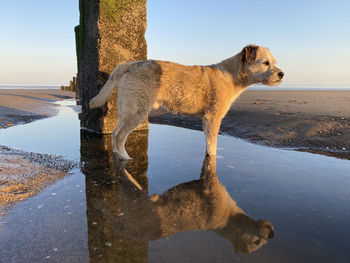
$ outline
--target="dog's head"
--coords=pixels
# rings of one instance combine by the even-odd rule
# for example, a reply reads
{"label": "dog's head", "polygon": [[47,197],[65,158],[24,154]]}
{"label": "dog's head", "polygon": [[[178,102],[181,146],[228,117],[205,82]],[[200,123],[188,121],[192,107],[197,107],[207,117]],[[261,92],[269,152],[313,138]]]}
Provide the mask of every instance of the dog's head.
{"label": "dog's head", "polygon": [[282,81],[284,74],[281,70],[275,66],[276,62],[276,59],[267,48],[254,45],[249,45],[244,48],[241,52],[243,70],[247,74],[248,80],[251,84],[258,83],[262,83],[266,85],[273,86],[278,85]]}
{"label": "dog's head", "polygon": [[272,239],[274,235],[273,226],[269,221],[263,220],[258,220],[256,221],[245,214],[239,214],[230,218],[227,225],[221,229],[217,229],[216,232],[229,240],[232,244],[234,248],[236,253],[251,253],[257,250],[267,243],[269,239]]}
{"label": "dog's head", "polygon": [[232,243],[233,243],[236,253],[251,253],[255,251],[260,248],[268,242],[268,240],[273,238],[274,234],[273,229],[273,225],[269,221],[263,220],[257,220],[259,221],[254,221],[254,223],[241,228],[238,235],[236,234],[235,238]]}

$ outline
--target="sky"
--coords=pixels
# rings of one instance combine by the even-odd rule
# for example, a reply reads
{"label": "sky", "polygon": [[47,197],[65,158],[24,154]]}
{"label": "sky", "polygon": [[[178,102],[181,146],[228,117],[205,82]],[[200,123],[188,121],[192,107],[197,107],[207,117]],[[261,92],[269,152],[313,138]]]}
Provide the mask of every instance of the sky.
{"label": "sky", "polygon": [[[216,0],[147,0],[148,22],[146,36],[148,47],[148,58],[172,61],[188,65],[216,63],[240,52],[245,45],[255,44],[267,47],[278,59],[278,65],[285,73],[284,85],[350,85],[350,0],[296,0],[290,1],[262,0]],[[78,0],[20,0],[12,1],[0,0],[0,84],[62,85],[66,85],[77,72],[76,62],[74,28],[79,22]]]}

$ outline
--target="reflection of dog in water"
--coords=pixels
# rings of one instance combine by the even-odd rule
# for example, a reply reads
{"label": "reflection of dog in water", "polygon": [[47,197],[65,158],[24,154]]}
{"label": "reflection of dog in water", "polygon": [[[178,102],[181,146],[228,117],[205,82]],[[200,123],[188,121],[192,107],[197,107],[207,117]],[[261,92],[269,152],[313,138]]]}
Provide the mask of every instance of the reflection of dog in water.
{"label": "reflection of dog in water", "polygon": [[102,106],[108,99],[116,87],[118,87],[118,122],[112,137],[113,151],[122,159],[130,159],[125,149],[125,143],[128,136],[147,116],[152,108],[157,108],[161,106],[172,112],[190,115],[201,118],[203,122],[203,129],[205,134],[207,146],[206,150],[209,155],[216,155],[217,137],[222,119],[236,98],[249,86],[255,83],[262,83],[266,85],[278,85],[285,74],[275,66],[276,60],[267,48],[251,45],[244,48],[240,53],[217,64],[206,66],[186,66],[169,62],[151,60],[122,64],[116,67],[106,83],[97,96],[92,99],[89,104],[91,109]]}
{"label": "reflection of dog in water", "polygon": [[115,160],[114,166],[119,183],[118,189],[120,210],[116,211],[101,199],[95,199],[93,203],[96,209],[100,211],[115,228],[119,237],[144,240],[154,240],[173,235],[180,232],[194,230],[211,230],[229,240],[233,245],[237,253],[251,253],[262,246],[273,237],[273,226],[269,221],[261,220],[256,221],[247,215],[243,211],[229,195],[224,186],[220,183],[216,174],[216,162],[215,157],[206,156],[203,165],[200,179],[178,185],[168,190],[161,195],[157,194],[149,197],[133,177]]}

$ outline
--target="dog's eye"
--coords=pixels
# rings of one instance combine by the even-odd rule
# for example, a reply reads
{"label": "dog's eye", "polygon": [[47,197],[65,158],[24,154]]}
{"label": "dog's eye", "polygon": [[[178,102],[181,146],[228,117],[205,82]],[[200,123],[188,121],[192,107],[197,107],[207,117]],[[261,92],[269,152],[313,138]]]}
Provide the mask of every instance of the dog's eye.
{"label": "dog's eye", "polygon": [[265,61],[264,63],[267,67],[268,66],[270,65],[269,61]]}

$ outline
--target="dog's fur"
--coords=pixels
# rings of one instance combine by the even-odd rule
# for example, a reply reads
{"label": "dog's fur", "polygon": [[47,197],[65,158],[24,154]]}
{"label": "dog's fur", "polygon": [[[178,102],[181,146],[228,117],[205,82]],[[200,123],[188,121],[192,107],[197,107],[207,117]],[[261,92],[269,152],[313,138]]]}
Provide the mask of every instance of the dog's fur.
{"label": "dog's fur", "polygon": [[243,211],[230,196],[226,189],[220,182],[216,173],[216,157],[207,155],[204,160],[200,179],[178,185],[166,191],[161,195],[155,194],[150,197],[125,168],[125,161],[119,162],[118,157],[113,156],[113,166],[118,182],[118,193],[120,207],[117,209],[101,198],[90,199],[91,204],[115,227],[119,236],[129,239],[154,240],[174,235],[181,232],[198,230],[213,231],[231,242],[235,249],[236,253],[250,253],[258,249],[274,236],[273,225],[267,220],[254,220]]}
{"label": "dog's fur", "polygon": [[272,86],[280,83],[283,77],[283,72],[275,66],[276,60],[267,48],[253,45],[248,45],[240,53],[219,63],[207,66],[186,66],[170,62],[151,60],[123,64],[116,67],[106,83],[97,96],[90,101],[90,109],[102,106],[110,96],[115,88],[118,87],[118,123],[113,133],[112,143],[114,152],[118,154],[121,159],[130,159],[125,149],[125,142],[128,136],[147,116],[151,109],[162,106],[171,112],[192,115],[202,119],[207,145],[206,150],[208,155],[216,155],[217,139],[221,121],[237,97],[250,85],[257,83],[261,83]]}

